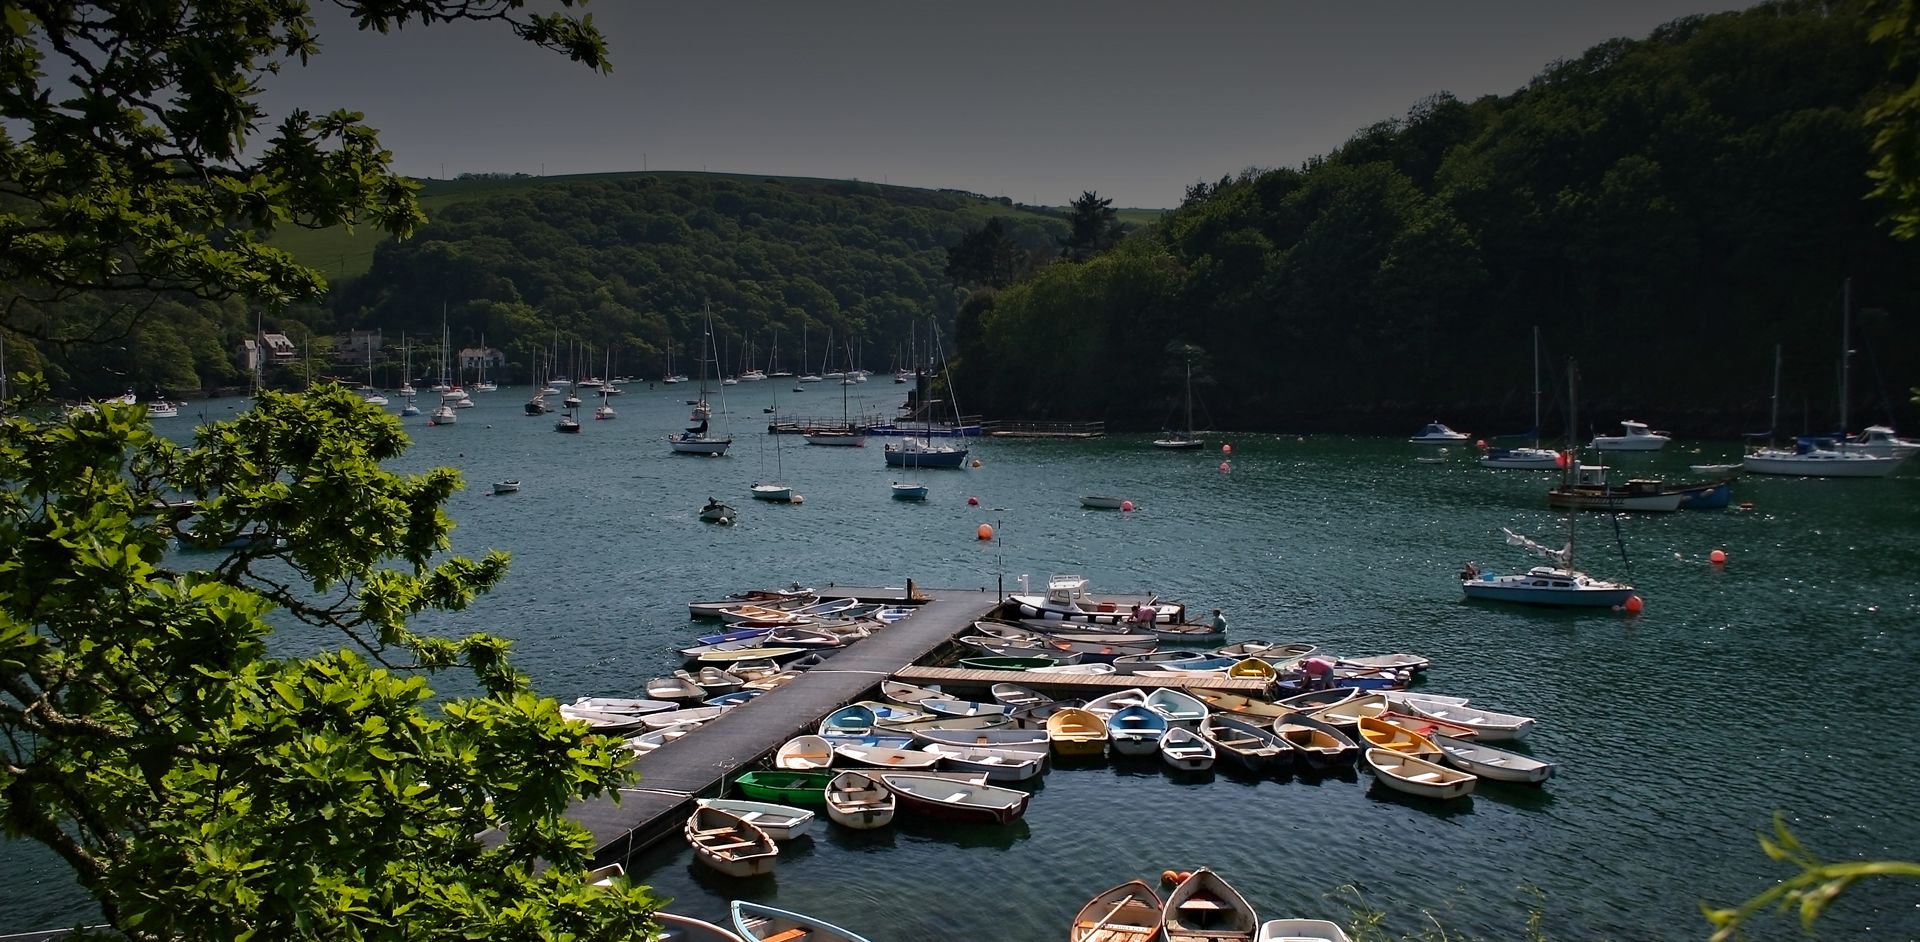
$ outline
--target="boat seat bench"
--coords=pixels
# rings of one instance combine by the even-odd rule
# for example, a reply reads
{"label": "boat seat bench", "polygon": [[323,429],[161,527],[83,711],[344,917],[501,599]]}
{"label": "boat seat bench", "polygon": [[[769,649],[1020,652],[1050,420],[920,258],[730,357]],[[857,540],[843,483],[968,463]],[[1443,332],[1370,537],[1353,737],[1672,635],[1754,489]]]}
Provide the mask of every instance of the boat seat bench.
{"label": "boat seat bench", "polygon": [[796,942],[807,937],[810,931],[805,928],[791,928],[775,934],[763,937],[762,942]]}
{"label": "boat seat bench", "polygon": [[748,840],[738,840],[722,844],[706,845],[706,849],[713,852],[732,850],[753,846],[756,842]]}

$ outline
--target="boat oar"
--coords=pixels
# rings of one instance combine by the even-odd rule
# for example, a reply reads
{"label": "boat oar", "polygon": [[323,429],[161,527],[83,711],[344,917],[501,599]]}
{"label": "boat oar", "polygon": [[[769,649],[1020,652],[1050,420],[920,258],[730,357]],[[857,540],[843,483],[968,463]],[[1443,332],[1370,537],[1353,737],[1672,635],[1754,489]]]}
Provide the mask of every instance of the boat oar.
{"label": "boat oar", "polygon": [[1088,929],[1087,936],[1091,937],[1099,932],[1113,916],[1117,914],[1126,904],[1134,899],[1133,895],[1128,895],[1115,904],[1111,909]]}

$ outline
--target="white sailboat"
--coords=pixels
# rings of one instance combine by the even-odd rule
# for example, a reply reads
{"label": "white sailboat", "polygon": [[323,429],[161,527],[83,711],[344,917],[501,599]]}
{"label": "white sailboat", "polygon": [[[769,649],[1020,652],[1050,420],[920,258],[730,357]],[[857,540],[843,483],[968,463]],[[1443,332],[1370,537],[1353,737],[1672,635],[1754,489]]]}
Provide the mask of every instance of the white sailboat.
{"label": "white sailboat", "polygon": [[[776,472],[773,480],[757,482],[751,486],[750,492],[753,499],[782,503],[800,503],[802,499],[794,494],[791,486],[780,482],[784,477],[781,443],[781,437],[777,435],[766,435],[761,439],[764,448],[765,438],[772,437],[776,463]],[[764,451],[761,451],[762,459],[764,463]]]}
{"label": "white sailboat", "polygon": [[486,369],[489,353],[485,338],[484,332],[481,336],[479,366],[474,391],[483,393],[497,391],[497,384],[486,379]]}
{"label": "white sailboat", "polygon": [[1204,441],[1195,436],[1193,426],[1191,377],[1191,350],[1186,354],[1185,371],[1185,386],[1184,423],[1182,428],[1171,432],[1164,437],[1154,441],[1154,447],[1171,450],[1181,450],[1198,449],[1204,445]]}
{"label": "white sailboat", "polygon": [[363,389],[363,401],[378,406],[386,406],[391,401],[373,385],[373,366],[372,362],[373,350],[373,344],[369,342],[366,349],[367,382]]}
{"label": "white sailboat", "polygon": [[[616,418],[615,409],[610,405],[609,398],[613,393],[611,384],[603,383],[600,388],[601,404],[595,409],[595,420],[611,420]],[[606,369],[609,374],[611,370],[610,363],[611,351],[607,353]]]}
{"label": "white sailboat", "polygon": [[[1501,575],[1480,572],[1470,561],[1460,573],[1462,588],[1466,598],[1547,606],[1576,607],[1612,607],[1626,605],[1636,592],[1631,585],[1596,579],[1575,568],[1575,521],[1579,511],[1568,511],[1567,542],[1563,548],[1553,549],[1503,527],[1507,544],[1521,547],[1552,562],[1551,566],[1536,566],[1524,573]],[[1570,361],[1568,374],[1570,413],[1575,412],[1575,369]],[[1569,436],[1577,424],[1570,415],[1568,424]],[[1572,455],[1577,447],[1570,439],[1569,451]]]}
{"label": "white sailboat", "polygon": [[1478,461],[1483,467],[1503,469],[1553,470],[1559,468],[1564,460],[1558,452],[1539,447],[1540,411],[1541,394],[1539,364],[1539,329],[1537,325],[1533,329],[1533,395],[1534,405],[1533,428],[1534,443],[1532,447],[1508,448],[1496,448],[1487,450]]}
{"label": "white sailboat", "polygon": [[420,415],[420,410],[415,401],[416,390],[411,383],[411,356],[410,339],[403,334],[403,354],[404,370],[403,383],[399,389],[399,393],[405,398],[400,414],[403,418]]}
{"label": "white sailboat", "polygon": [[[711,358],[713,339],[710,314],[704,320],[700,374],[700,397],[695,403],[689,421],[694,423],[682,434],[669,436],[668,441],[674,453],[720,456],[725,454],[732,441],[731,436],[714,436],[710,430],[711,409],[708,405],[708,365]],[[722,412],[724,413],[724,391],[722,391]]]}
{"label": "white sailboat", "polygon": [[[807,432],[803,436],[809,445],[844,447],[863,447],[866,440],[865,430],[854,426],[851,422],[848,410],[847,387],[850,383],[844,378],[841,385],[843,413],[841,426],[831,429],[819,429]],[[851,352],[849,351],[849,369],[851,369]]]}
{"label": "white sailboat", "polygon": [[[1800,437],[1792,449],[1769,447],[1759,449],[1744,458],[1743,467],[1749,473],[1798,477],[1847,478],[1885,477],[1896,470],[1905,458],[1894,453],[1878,454],[1853,448],[1845,438],[1847,426],[1850,374],[1850,284],[1850,278],[1843,285],[1841,367],[1839,414],[1841,435],[1837,437]],[[1776,347],[1773,413],[1769,433],[1778,425],[1779,351]]]}

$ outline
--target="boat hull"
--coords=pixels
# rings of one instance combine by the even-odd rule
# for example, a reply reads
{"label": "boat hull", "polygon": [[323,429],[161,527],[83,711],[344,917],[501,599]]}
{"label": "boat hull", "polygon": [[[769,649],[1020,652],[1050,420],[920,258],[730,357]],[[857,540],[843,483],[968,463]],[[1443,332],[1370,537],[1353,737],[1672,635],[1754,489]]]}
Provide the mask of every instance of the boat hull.
{"label": "boat hull", "polygon": [[1781,476],[1841,478],[1874,478],[1889,476],[1902,463],[1900,458],[1848,455],[1804,455],[1786,454],[1774,456],[1750,455],[1743,462],[1743,467],[1748,473]]}
{"label": "boat hull", "polygon": [[1531,585],[1537,580],[1524,576],[1506,576],[1488,580],[1484,579],[1463,581],[1462,588],[1467,598],[1472,599],[1554,607],[1591,607],[1610,608],[1623,605],[1635,594],[1633,587],[1617,586],[1608,588],[1586,587],[1559,588]]}
{"label": "boat hull", "polygon": [[967,784],[923,776],[888,774],[882,776],[883,783],[894,792],[901,807],[931,817],[965,822],[1009,824],[1023,816],[1030,797],[1024,792],[992,786]]}
{"label": "boat hull", "polygon": [[968,457],[968,449],[934,450],[925,450],[889,445],[884,449],[885,465],[891,467],[922,468],[962,468]]}

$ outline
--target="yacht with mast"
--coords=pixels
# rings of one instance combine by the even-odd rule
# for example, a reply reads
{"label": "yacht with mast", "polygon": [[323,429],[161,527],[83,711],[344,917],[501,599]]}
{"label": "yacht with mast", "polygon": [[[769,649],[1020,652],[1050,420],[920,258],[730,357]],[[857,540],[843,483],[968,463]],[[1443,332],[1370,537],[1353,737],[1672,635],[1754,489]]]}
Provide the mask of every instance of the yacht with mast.
{"label": "yacht with mast", "polygon": [[[732,443],[731,436],[716,436],[710,431],[711,411],[707,398],[709,372],[708,368],[712,355],[713,337],[710,314],[704,316],[700,371],[700,398],[694,401],[689,425],[684,433],[669,436],[668,441],[674,453],[713,456],[723,456]],[[721,404],[724,415],[724,390]]]}
{"label": "yacht with mast", "polygon": [[1478,461],[1484,467],[1502,469],[1555,470],[1561,467],[1565,460],[1558,451],[1540,448],[1540,408],[1541,396],[1539,358],[1539,326],[1533,326],[1533,402],[1534,410],[1532,430],[1533,447],[1503,448],[1488,449]]}
{"label": "yacht with mast", "polygon": [[1184,425],[1180,428],[1153,442],[1155,447],[1170,450],[1189,450],[1203,447],[1204,441],[1195,436],[1193,426],[1193,413],[1191,369],[1191,350],[1187,350],[1185,360],[1184,410]]}
{"label": "yacht with mast", "polygon": [[[1878,454],[1854,448],[1846,439],[1848,418],[1851,344],[1850,329],[1851,281],[1847,278],[1842,291],[1842,331],[1839,410],[1840,432],[1837,436],[1801,436],[1793,448],[1764,447],[1744,457],[1743,466],[1748,473],[1789,476],[1835,478],[1885,477],[1896,471],[1905,458],[1894,454]],[[1778,424],[1779,350],[1776,346],[1774,393],[1769,438]]]}

